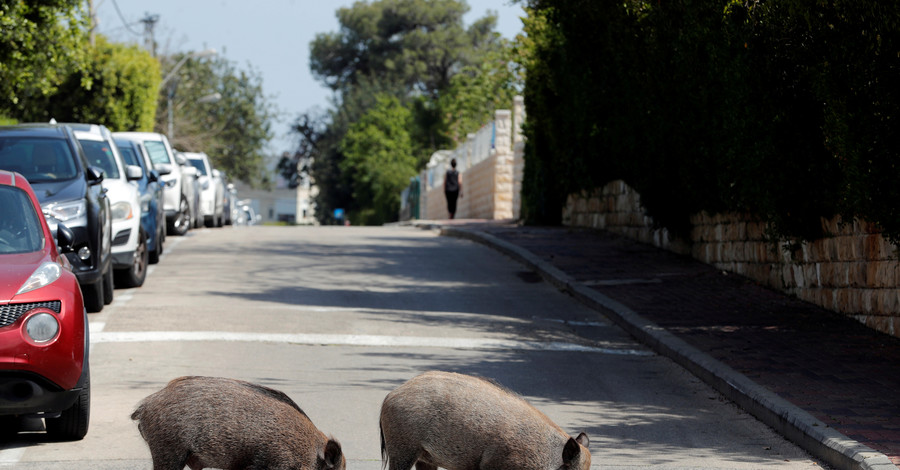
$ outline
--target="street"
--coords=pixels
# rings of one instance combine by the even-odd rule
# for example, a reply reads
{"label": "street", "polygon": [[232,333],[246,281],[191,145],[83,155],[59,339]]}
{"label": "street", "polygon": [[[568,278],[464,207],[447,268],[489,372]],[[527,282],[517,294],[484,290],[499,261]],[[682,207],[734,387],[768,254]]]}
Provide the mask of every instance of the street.
{"label": "street", "polygon": [[280,227],[257,226],[192,231],[185,237],[170,237],[163,256],[140,289],[116,290],[115,302],[98,314],[90,314],[92,399],[91,425],[86,439],[76,442],[48,442],[42,433],[21,433],[11,442],[0,442],[0,468],[43,469],[151,469],[150,453],[129,416],[138,402],[176,377],[187,375],[225,376],[251,381],[284,391],[297,402],[322,431],[340,440],[350,469],[380,470],[378,415],[381,401],[390,390],[425,370],[439,369],[490,377],[526,398],[573,436],[584,430],[589,435],[593,468],[663,467],[668,468],[823,468],[821,464],[729,402],[683,369],[639,344],[599,314],[553,288],[520,265],[482,245],[410,227]]}

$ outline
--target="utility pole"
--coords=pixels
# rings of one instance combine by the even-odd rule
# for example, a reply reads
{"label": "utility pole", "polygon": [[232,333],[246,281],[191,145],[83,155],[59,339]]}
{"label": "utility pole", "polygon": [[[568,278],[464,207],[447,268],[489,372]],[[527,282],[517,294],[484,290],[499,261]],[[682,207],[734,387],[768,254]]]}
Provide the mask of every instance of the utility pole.
{"label": "utility pole", "polygon": [[159,15],[156,14],[152,15],[148,13],[145,13],[145,17],[140,20],[144,25],[145,43],[146,47],[153,57],[157,57],[156,50],[156,44],[154,34],[154,29],[155,25],[159,20]]}

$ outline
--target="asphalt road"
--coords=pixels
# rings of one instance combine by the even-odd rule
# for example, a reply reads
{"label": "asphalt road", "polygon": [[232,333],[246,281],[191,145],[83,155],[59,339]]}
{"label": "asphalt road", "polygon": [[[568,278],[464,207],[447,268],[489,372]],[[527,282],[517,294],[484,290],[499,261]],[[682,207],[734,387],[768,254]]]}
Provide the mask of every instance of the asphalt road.
{"label": "asphalt road", "polygon": [[167,252],[140,289],[117,290],[115,303],[91,316],[92,417],[89,435],[80,442],[48,442],[41,432],[20,433],[14,441],[0,443],[0,468],[43,469],[152,469],[149,452],[129,416],[139,400],[182,375],[227,376],[262,383],[288,393],[323,431],[341,441],[350,469],[381,469],[377,415],[383,398],[391,389],[424,370],[442,369],[490,377],[524,396],[573,436],[582,430],[590,434],[593,468],[823,468],[820,464],[673,363],[650,352],[597,313],[552,288],[518,264],[484,246],[409,227],[231,227],[195,231],[183,238],[169,237]]}

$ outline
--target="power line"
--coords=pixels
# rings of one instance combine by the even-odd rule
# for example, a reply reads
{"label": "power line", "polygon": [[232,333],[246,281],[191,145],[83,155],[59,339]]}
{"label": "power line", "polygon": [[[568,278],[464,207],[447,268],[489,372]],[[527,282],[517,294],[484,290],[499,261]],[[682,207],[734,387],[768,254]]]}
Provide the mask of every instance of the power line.
{"label": "power line", "polygon": [[112,2],[118,14],[118,15],[124,26],[128,31],[137,36],[141,36],[141,33],[132,29],[130,25],[126,20],[119,7],[116,0],[112,0]]}

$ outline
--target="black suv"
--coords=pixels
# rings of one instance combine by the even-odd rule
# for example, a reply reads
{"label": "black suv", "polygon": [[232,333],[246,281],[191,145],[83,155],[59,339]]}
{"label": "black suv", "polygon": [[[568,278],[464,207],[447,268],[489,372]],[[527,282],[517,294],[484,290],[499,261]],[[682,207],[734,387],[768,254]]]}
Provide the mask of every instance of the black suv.
{"label": "black suv", "polygon": [[111,213],[110,204],[102,186],[103,174],[101,170],[88,165],[81,146],[69,126],[56,124],[24,124],[12,126],[0,126],[0,169],[18,172],[26,178],[33,187],[52,232],[56,233],[57,223],[63,223],[74,232],[74,251],[66,254],[78,279],[83,295],[85,308],[89,312],[98,312],[113,300],[113,274],[111,260]]}

